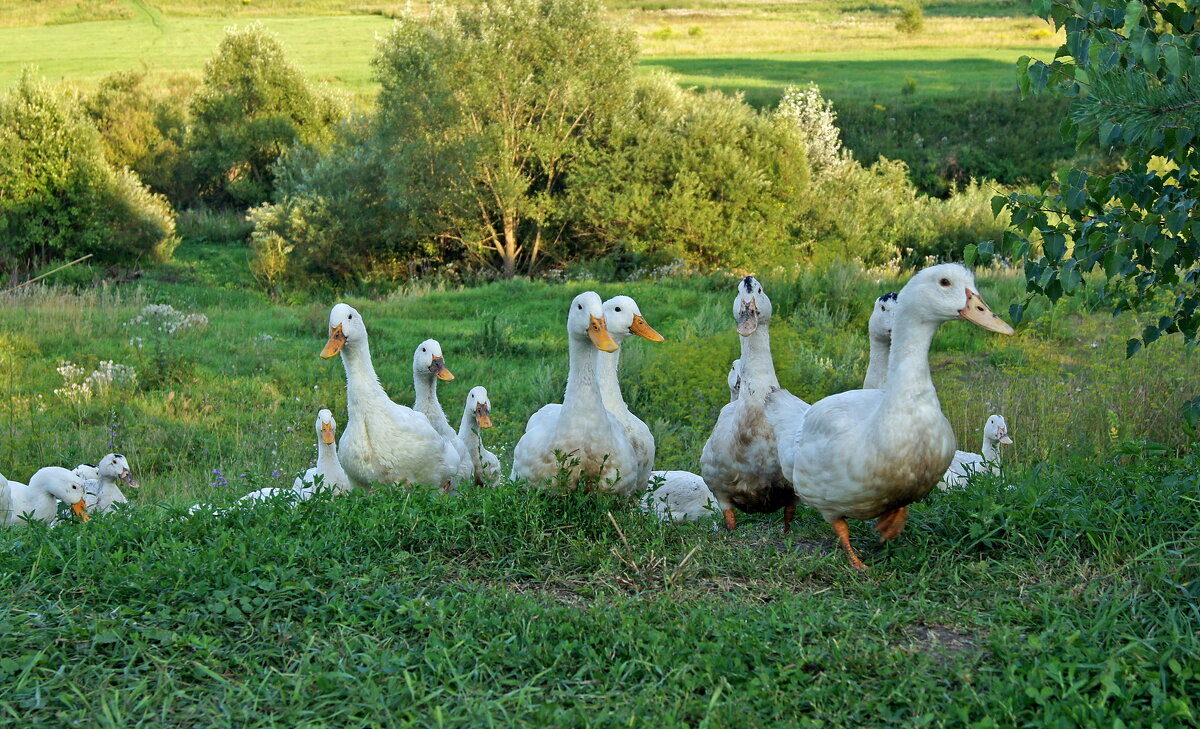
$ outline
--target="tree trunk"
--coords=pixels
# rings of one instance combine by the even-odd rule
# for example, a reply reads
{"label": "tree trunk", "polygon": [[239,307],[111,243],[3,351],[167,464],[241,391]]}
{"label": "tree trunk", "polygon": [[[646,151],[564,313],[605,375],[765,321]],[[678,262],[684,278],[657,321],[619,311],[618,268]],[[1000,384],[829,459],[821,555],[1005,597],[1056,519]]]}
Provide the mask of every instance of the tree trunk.
{"label": "tree trunk", "polygon": [[513,216],[505,214],[503,222],[504,241],[500,252],[503,263],[503,274],[506,279],[510,279],[515,276],[516,260],[520,250],[517,239],[516,222]]}

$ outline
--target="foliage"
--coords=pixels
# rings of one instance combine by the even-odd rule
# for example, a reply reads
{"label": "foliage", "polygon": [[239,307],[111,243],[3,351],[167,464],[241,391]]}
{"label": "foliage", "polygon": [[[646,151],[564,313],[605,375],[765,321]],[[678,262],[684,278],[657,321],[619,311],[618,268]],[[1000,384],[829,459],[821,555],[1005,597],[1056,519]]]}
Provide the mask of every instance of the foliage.
{"label": "foliage", "polygon": [[658,253],[703,269],[758,266],[790,258],[793,211],[809,177],[804,138],[796,125],[755,111],[736,97],[680,89],[671,78],[659,75],[639,82],[630,106],[595,143],[585,161],[572,172],[569,189],[572,209],[579,212],[579,230],[585,238],[640,254]]}
{"label": "foliage", "polygon": [[77,109],[73,98],[58,94],[27,69],[16,87],[0,98],[0,270],[7,271],[53,259],[75,258],[91,252],[101,262],[131,261],[142,258],[168,258],[177,242],[174,233],[174,214],[165,200],[147,190],[130,170],[114,170],[107,162],[99,135]]}
{"label": "foliage", "polygon": [[900,16],[895,25],[896,30],[907,35],[913,35],[920,32],[924,29],[924,12],[922,6],[918,3],[914,2],[903,6],[900,12]]}
{"label": "foliage", "polygon": [[[1014,230],[1005,236],[1006,251],[1024,262],[1029,292],[1056,300],[1085,290],[1085,274],[1100,269],[1106,280],[1105,303],[1117,311],[1160,306],[1159,315],[1128,343],[1129,355],[1167,333],[1178,332],[1192,342],[1200,331],[1200,171],[1200,153],[1195,142],[1200,110],[1200,31],[1196,26],[1199,7],[1195,2],[1160,4],[1147,1],[1086,0],[1074,5],[1037,0],[1034,11],[1066,31],[1066,42],[1051,63],[1024,58],[1018,63],[1018,80],[1024,93],[1052,92],[1072,99],[1064,133],[1122,150],[1128,167],[1109,174],[1081,169],[1063,171],[1038,194],[1014,194],[994,199],[994,208],[1010,210]],[[1021,306],[1014,306],[1014,319],[1021,316]]]}
{"label": "foliage", "polygon": [[152,190],[167,197],[178,210],[195,202],[196,191],[189,157],[184,148],[188,120],[187,101],[196,85],[192,76],[172,76],[164,82],[151,83],[143,72],[126,71],[108,75],[84,98],[82,108],[100,132],[107,160],[114,165],[131,169]]}
{"label": "foliage", "polygon": [[818,86],[810,83],[808,87],[788,87],[783,93],[776,110],[777,115],[795,125],[802,135],[809,163],[814,173],[818,175],[835,173],[839,168],[843,152],[841,132],[837,124],[837,114],[831,102],[823,97]]}
{"label": "foliage", "polygon": [[287,60],[280,40],[257,23],[241,28],[230,28],[205,68],[203,80],[190,102],[191,122],[187,142],[201,194],[211,202],[253,205],[269,199],[275,185],[273,165],[293,144],[321,145],[329,140],[332,127],[346,114],[345,104],[326,89],[312,87],[301,70]]}
{"label": "foliage", "polygon": [[399,21],[382,43],[374,65],[382,87],[378,101],[380,133],[387,143],[389,185],[399,186],[398,198],[427,200],[433,203],[441,246],[460,245],[481,261],[496,262],[505,276],[512,277],[520,261],[532,268],[543,254],[554,249],[563,230],[559,209],[564,176],[596,124],[615,112],[624,101],[634,69],[635,50],[631,33],[611,25],[596,0],[483,0],[468,6],[437,6],[426,21],[410,14]]}

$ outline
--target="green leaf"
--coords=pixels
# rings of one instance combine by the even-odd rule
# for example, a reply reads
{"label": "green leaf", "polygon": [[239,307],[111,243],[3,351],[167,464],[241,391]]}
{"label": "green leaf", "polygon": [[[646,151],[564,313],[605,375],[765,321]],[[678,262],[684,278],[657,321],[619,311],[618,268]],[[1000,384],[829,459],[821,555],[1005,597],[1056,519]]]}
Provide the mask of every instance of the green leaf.
{"label": "green leaf", "polygon": [[969,268],[973,266],[975,262],[978,250],[978,246],[975,244],[967,244],[963,250],[963,255],[964,265]]}
{"label": "green leaf", "polygon": [[999,217],[1000,213],[1004,210],[1008,203],[1009,199],[1007,196],[997,195],[991,199],[991,209],[994,218]]}
{"label": "green leaf", "polygon": [[1136,354],[1142,347],[1142,342],[1138,339],[1134,338],[1128,340],[1126,344],[1126,357],[1130,358]]}
{"label": "green leaf", "polygon": [[1123,29],[1123,33],[1128,37],[1135,26],[1137,26],[1141,19],[1144,11],[1144,6],[1141,0],[1129,0],[1125,8],[1125,15]]}
{"label": "green leaf", "polygon": [[1013,303],[1015,304],[1010,305],[1009,311],[1011,320],[1013,325],[1019,324],[1023,318],[1025,308],[1023,304]]}

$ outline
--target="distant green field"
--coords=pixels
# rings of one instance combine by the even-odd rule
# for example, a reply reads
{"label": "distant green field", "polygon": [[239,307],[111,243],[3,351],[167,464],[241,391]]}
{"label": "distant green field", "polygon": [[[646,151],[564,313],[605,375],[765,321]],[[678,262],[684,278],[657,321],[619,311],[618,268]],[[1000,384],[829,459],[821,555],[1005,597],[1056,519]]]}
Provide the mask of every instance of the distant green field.
{"label": "distant green field", "polygon": [[[857,6],[836,2],[770,5],[728,2],[691,4],[676,2],[659,4],[625,3],[612,14],[631,25],[642,39],[644,67],[671,69],[687,84],[746,92],[752,103],[771,103],[785,86],[816,81],[834,98],[895,97],[908,78],[915,79],[917,94],[939,95],[1008,89],[1013,85],[1012,64],[1021,53],[1046,54],[1057,42],[1039,21],[1017,15],[1013,4],[958,2],[930,6],[925,31],[912,37],[895,31],[891,5]],[[386,31],[400,6],[283,2],[218,3],[208,2],[40,3],[41,15],[14,2],[0,1],[0,89],[11,85],[25,65],[34,64],[50,79],[88,84],[116,70],[143,69],[152,72],[200,71],[228,26],[260,20],[280,36],[291,59],[315,78],[360,95],[375,91],[369,63],[374,53],[377,35]]]}

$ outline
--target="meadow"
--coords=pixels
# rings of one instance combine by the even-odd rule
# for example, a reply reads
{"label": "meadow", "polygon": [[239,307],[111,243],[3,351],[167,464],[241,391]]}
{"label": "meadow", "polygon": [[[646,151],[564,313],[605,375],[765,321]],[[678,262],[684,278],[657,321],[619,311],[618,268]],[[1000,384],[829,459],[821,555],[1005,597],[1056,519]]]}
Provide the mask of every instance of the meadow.
{"label": "meadow", "polygon": [[[1049,309],[1034,301],[1035,319],[1004,339],[957,322],[943,326],[931,354],[939,396],[964,448],[975,449],[987,414],[1005,413],[1014,439],[1003,474],[918,504],[899,542],[878,546],[863,523],[851,527],[870,573],[852,574],[822,518],[802,508],[792,535],[781,535],[779,515],[747,516],[736,531],[658,525],[627,503],[581,493],[533,492],[507,481],[496,489],[465,488],[456,498],[392,489],[183,519],[186,504],[226,504],[253,488],[286,482],[313,459],[312,419],[322,405],[345,417],[343,368],[319,357],[329,305],[343,298],[364,313],[380,378],[394,400],[411,403],[411,350],[426,336],[439,338],[456,379],[438,390],[453,423],[471,385],[489,387],[495,427],[484,435],[506,468],[527,416],[562,393],[566,364],[563,310],[579,290],[632,294],[666,343],[633,342],[621,359],[626,397],[657,437],[660,468],[698,469],[698,453],[728,394],[724,375],[738,348],[730,308],[735,276],[687,277],[624,283],[512,281],[458,289],[415,282],[400,288],[300,293],[273,303],[253,288],[240,250],[190,241],[171,263],[124,284],[92,283],[101,271],[74,270],[75,288],[30,286],[0,299],[4,474],[22,480],[39,464],[93,461],[112,449],[127,455],[142,486],[127,511],[48,529],[39,526],[0,533],[3,645],[0,715],[35,725],[378,726],[546,725],[573,726],[871,725],[971,726],[1189,725],[1199,684],[1196,624],[1199,460],[1177,412],[1194,383],[1195,355],[1171,338],[1126,361],[1123,341],[1138,321],[1094,313],[1083,299]],[[866,364],[865,322],[873,297],[902,283],[899,274],[839,266],[762,280],[775,305],[772,342],[781,383],[809,400],[858,385]],[[63,393],[62,361],[92,370],[104,359],[135,368],[137,379],[79,399]],[[999,312],[1021,299],[1022,283],[1013,272],[981,271],[981,292]],[[164,336],[145,324],[148,304],[167,304],[208,321]]]}

